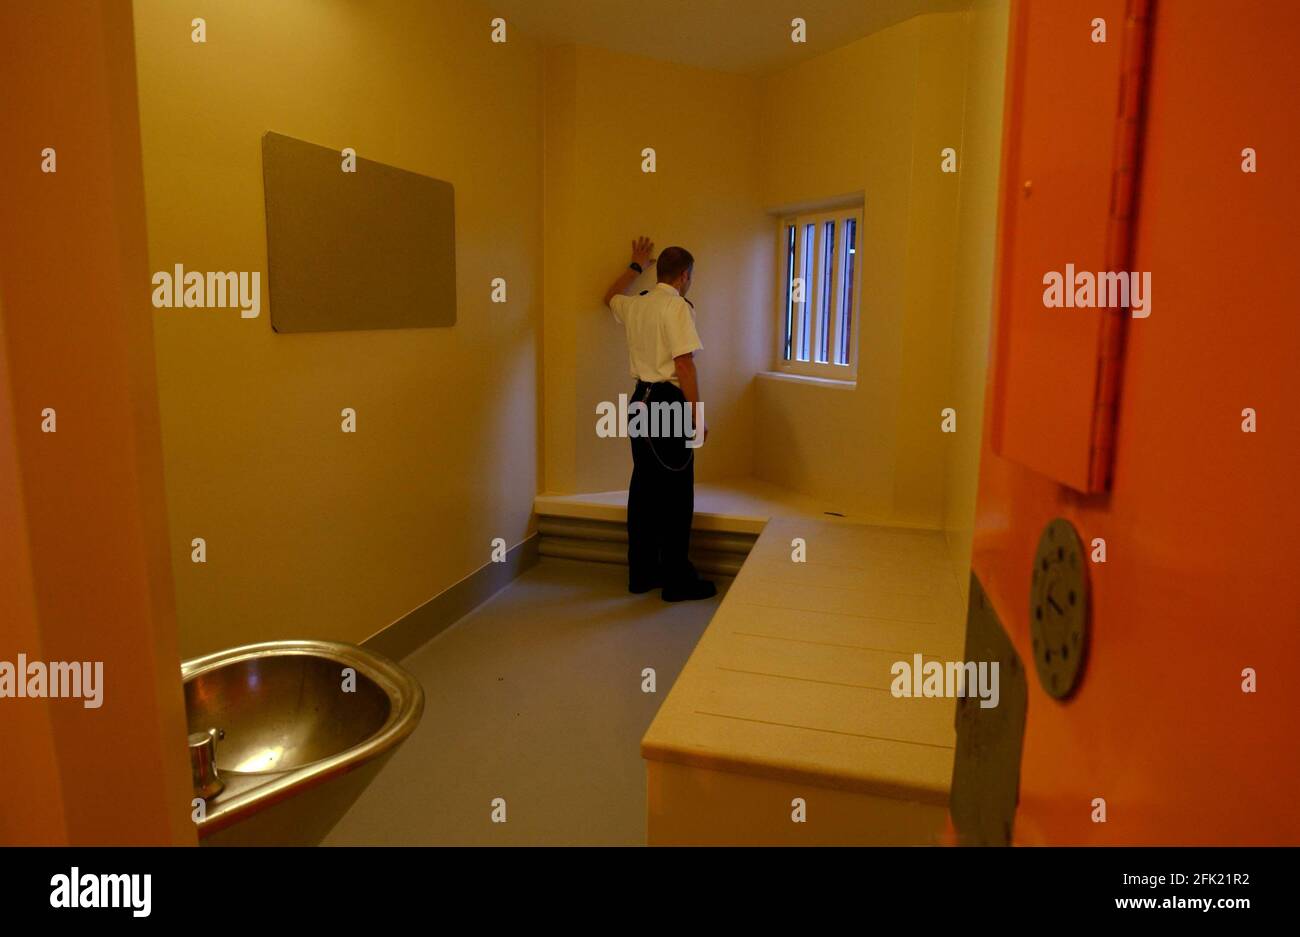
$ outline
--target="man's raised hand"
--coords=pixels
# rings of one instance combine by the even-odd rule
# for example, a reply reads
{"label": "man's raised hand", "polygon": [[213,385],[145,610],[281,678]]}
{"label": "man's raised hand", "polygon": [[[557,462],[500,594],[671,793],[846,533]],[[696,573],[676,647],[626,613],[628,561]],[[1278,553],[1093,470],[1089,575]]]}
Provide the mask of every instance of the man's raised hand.
{"label": "man's raised hand", "polygon": [[637,264],[644,268],[649,266],[654,261],[652,256],[654,244],[648,237],[640,236],[632,242],[632,262]]}

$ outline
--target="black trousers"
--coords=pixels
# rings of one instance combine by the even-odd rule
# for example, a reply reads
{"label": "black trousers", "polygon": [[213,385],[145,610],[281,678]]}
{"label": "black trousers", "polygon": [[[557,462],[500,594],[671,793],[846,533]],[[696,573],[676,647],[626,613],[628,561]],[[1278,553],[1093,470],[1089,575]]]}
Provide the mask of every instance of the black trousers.
{"label": "black trousers", "polygon": [[638,401],[651,405],[655,403],[673,403],[685,408],[685,395],[671,382],[650,383],[638,381],[629,408],[629,430],[634,464],[628,496],[628,559],[630,588],[637,589],[660,583],[670,587],[694,580],[698,575],[687,557],[693,516],[694,449],[686,446],[686,434],[668,436],[633,435],[632,404]]}

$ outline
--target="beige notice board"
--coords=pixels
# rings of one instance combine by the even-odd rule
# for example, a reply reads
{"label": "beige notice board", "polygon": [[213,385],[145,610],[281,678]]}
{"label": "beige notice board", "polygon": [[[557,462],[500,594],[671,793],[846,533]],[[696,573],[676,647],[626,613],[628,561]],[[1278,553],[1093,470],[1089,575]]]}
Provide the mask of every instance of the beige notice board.
{"label": "beige notice board", "polygon": [[454,189],[451,183],[358,157],[353,172],[345,172],[342,152],[268,131],[262,145],[267,227],[268,281],[272,328],[277,332],[295,332],[446,327],[456,322]]}

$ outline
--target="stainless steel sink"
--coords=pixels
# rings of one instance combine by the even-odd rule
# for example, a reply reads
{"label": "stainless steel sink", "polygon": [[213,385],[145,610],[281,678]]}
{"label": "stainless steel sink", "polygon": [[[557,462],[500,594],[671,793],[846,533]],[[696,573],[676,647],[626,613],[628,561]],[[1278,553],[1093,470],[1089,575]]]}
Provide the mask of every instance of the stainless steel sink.
{"label": "stainless steel sink", "polygon": [[197,823],[203,844],[303,844],[320,842],[400,744],[414,729],[423,711],[424,693],[416,679],[392,661],[354,645],[317,641],[279,641],[233,648],[183,662],[182,673],[197,790],[205,794],[205,815]]}

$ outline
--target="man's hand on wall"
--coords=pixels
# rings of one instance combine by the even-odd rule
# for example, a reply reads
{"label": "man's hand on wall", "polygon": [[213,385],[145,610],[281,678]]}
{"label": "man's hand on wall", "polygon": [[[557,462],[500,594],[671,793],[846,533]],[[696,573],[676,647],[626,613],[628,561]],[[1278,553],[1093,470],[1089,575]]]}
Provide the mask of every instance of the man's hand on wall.
{"label": "man's hand on wall", "polygon": [[637,264],[644,268],[649,266],[653,262],[653,243],[649,238],[642,236],[635,239],[632,243],[632,262]]}

